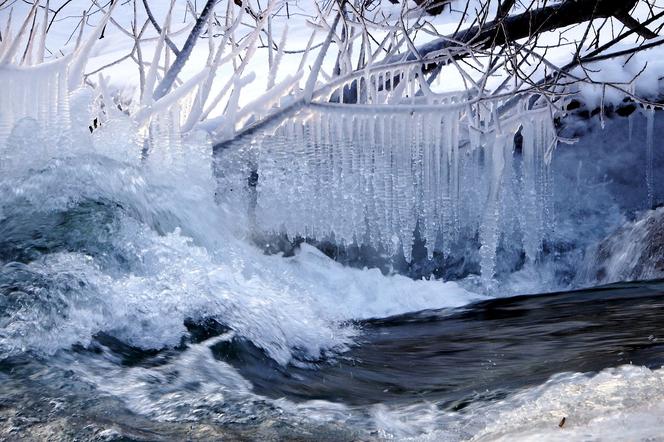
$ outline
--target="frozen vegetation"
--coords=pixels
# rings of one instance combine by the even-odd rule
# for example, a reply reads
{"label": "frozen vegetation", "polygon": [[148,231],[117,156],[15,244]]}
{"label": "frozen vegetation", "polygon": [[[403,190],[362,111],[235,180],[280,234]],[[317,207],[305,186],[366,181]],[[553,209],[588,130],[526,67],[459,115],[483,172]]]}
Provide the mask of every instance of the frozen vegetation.
{"label": "frozen vegetation", "polygon": [[[526,383],[487,393],[477,392],[453,405],[432,399],[356,405],[315,397],[315,383],[282,398],[260,393],[281,376],[297,380],[296,370],[312,370],[341,361],[376,327],[409,324],[419,328],[459,313],[454,308],[509,295],[568,290],[611,282],[663,278],[664,152],[660,147],[664,126],[660,101],[663,51],[658,34],[664,14],[658,1],[598,2],[594,10],[581,0],[574,18],[565,2],[488,2],[452,0],[448,13],[432,16],[414,2],[379,2],[380,9],[362,13],[334,2],[151,2],[0,2],[0,378],[10,414],[16,398],[41,392],[10,373],[21,372],[30,383],[48,371],[48,393],[57,404],[59,385],[75,389],[76,406],[85,411],[89,389],[118,403],[108,407],[154,422],[189,425],[199,439],[228,436],[208,433],[207,423],[259,425],[258,434],[289,438],[301,425],[309,436],[323,425],[334,439],[494,439],[635,438],[657,435],[662,426],[662,369],[608,365],[589,373],[558,373],[539,386]],[[513,32],[514,42],[501,33],[477,41],[469,32],[479,26],[480,36],[502,27]],[[314,246],[352,256],[354,267],[335,261]],[[563,415],[574,416],[563,436],[548,424]],[[553,29],[536,13],[540,8],[562,20]],[[499,349],[480,363],[480,374],[502,356]],[[543,29],[521,35],[524,16]],[[591,32],[588,24],[617,26],[609,33]],[[378,390],[391,395],[398,373]],[[189,429],[170,426],[171,435],[190,437]],[[100,427],[93,437],[122,437]],[[426,332],[413,349],[432,344]],[[13,429],[3,426],[1,436],[11,438]],[[222,348],[230,362],[217,358]],[[579,45],[560,44],[563,37]]]}
{"label": "frozen vegetation", "polygon": [[[423,65],[408,58],[417,51],[409,38],[379,30],[385,36],[374,51],[368,36],[351,27],[352,39],[338,19],[325,18],[322,10],[299,5],[305,17],[319,18],[299,55],[298,69],[283,68],[290,28],[276,21],[284,5],[273,1],[258,17],[251,9],[226,7],[225,24],[206,7],[194,25],[181,28],[190,34],[177,51],[170,34],[177,5],[158,11],[165,15],[158,33],[143,50],[141,40],[149,21],[138,31],[140,12],[125,5],[100,9],[93,31],[84,32],[84,20],[74,46],[62,57],[44,62],[49,9],[33,6],[17,28],[7,21],[2,58],[3,102],[11,104],[0,117],[0,139],[14,143],[9,137],[14,124],[29,116],[39,122],[47,138],[67,130],[82,133],[89,124],[112,124],[120,112],[128,113],[135,128],[133,137],[141,147],[134,155],[156,157],[173,165],[187,156],[182,143],[205,132],[215,148],[222,178],[218,201],[228,201],[249,213],[257,233],[332,242],[340,246],[365,246],[387,256],[400,256],[412,263],[415,238],[420,238],[430,260],[435,252],[451,258],[454,246],[478,238],[479,270],[485,285],[491,285],[498,271],[497,254],[504,237],[520,244],[527,263],[536,263],[554,225],[551,161],[558,139],[553,117],[563,101],[554,104],[521,78],[511,87],[508,66],[475,56],[479,76],[444,58],[456,56],[433,40],[423,46],[431,63],[447,64],[441,72],[427,79]],[[602,66],[603,78],[593,74],[590,83],[570,81],[569,91],[577,90],[585,103],[609,108],[638,93],[650,97],[656,90],[647,61],[625,89],[621,79],[611,78],[612,68]],[[130,93],[98,69],[84,73],[101,33],[133,41],[132,58],[138,62],[139,82]],[[649,208],[656,204],[653,131],[654,113],[645,100],[647,127],[645,178]],[[267,29],[270,42],[269,61],[264,94],[244,93],[258,80],[250,68],[258,65],[257,47]],[[207,54],[195,44],[196,37],[218,31],[224,36],[217,42],[208,37]],[[191,54],[207,58],[204,65],[181,76]],[[551,74],[545,70],[525,68],[530,81],[545,81]],[[460,78],[467,88],[462,92],[448,90]],[[257,23],[247,31],[242,25],[248,13]],[[105,64],[109,70],[126,62],[125,57]],[[638,67],[641,52],[624,63]],[[360,51],[358,69],[353,66],[354,51]],[[455,17],[439,19],[443,30]],[[402,47],[405,51],[402,62],[395,55]],[[387,9],[396,18],[403,10]],[[572,68],[569,81],[580,74]],[[518,211],[518,219],[506,220]],[[337,76],[324,73],[331,68]]]}

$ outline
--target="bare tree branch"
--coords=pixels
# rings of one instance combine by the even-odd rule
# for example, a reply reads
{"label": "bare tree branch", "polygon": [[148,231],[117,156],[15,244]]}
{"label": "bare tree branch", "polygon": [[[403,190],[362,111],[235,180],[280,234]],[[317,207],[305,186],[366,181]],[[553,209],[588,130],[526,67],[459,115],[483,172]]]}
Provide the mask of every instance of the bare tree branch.
{"label": "bare tree branch", "polygon": [[647,28],[639,25],[641,24],[625,12],[620,12],[614,16],[622,23],[631,30],[635,31],[641,36],[647,39],[652,39],[657,37],[658,35]]}
{"label": "bare tree branch", "polygon": [[[534,36],[538,34],[580,23],[596,18],[614,17],[619,14],[627,14],[636,4],[637,0],[581,0],[577,1],[569,1],[537,9],[527,11],[521,14],[507,17],[481,25],[474,26],[458,33],[454,39],[450,37],[442,37],[418,48],[419,53],[423,56],[465,44],[471,45],[475,50],[485,50],[497,45],[501,45]],[[435,69],[435,64],[428,64],[426,70]],[[412,61],[416,57],[411,54],[407,59]],[[393,58],[388,61],[393,62],[398,61]]]}

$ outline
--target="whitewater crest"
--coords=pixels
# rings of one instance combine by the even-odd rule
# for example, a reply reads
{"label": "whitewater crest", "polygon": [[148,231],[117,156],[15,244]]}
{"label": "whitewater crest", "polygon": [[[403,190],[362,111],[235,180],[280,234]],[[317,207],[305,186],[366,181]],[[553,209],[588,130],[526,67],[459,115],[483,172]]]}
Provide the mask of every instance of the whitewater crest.
{"label": "whitewater crest", "polygon": [[[168,142],[142,160],[139,129],[131,117],[121,112],[106,112],[99,128],[90,133],[88,126],[101,91],[77,86],[57,99],[67,111],[55,126],[28,111],[2,115],[3,121],[13,121],[2,146],[3,172],[0,182],[0,267],[0,296],[4,311],[0,319],[0,353],[5,357],[26,353],[51,354],[78,344],[87,345],[100,333],[110,334],[133,346],[146,349],[179,346],[188,335],[186,322],[211,318],[235,332],[238,339],[247,339],[280,364],[287,364],[294,357],[313,361],[331,351],[342,351],[352,344],[356,331],[350,320],[401,313],[421,309],[461,305],[478,297],[449,282],[414,281],[402,276],[385,277],[377,270],[364,271],[344,268],[311,248],[305,247],[294,257],[267,256],[248,242],[243,212],[232,206],[215,204],[210,142],[201,133],[194,133],[174,145]],[[50,98],[37,87],[34,98],[39,103]],[[55,79],[62,73],[51,69]]]}
{"label": "whitewater crest", "polygon": [[[206,135],[195,130],[182,137],[173,121],[182,119],[178,106],[162,108],[142,124],[118,109],[111,100],[102,76],[96,89],[82,84],[82,64],[96,39],[94,35],[69,56],[49,63],[15,61],[16,47],[3,40],[0,78],[7,87],[0,88],[0,100],[7,104],[0,113],[0,150],[2,154],[0,185],[0,301],[4,307],[0,320],[0,354],[4,357],[25,353],[52,354],[77,344],[87,345],[100,333],[109,334],[132,346],[156,349],[181,345],[188,334],[185,322],[212,319],[235,332],[238,339],[247,339],[280,364],[286,364],[295,356],[305,360],[317,359],[330,351],[342,351],[352,344],[356,329],[349,321],[422,309],[460,305],[478,297],[451,283],[416,281],[400,276],[384,277],[378,270],[364,271],[343,268],[314,249],[305,247],[293,258],[269,257],[247,242],[243,211],[234,206],[214,203],[215,179],[211,165],[211,145]],[[146,132],[150,142],[148,156],[144,151]],[[35,4],[25,23],[37,12]]]}
{"label": "whitewater crest", "polygon": [[[346,269],[312,248],[305,247],[294,257],[267,256],[243,239],[248,234],[240,228],[239,214],[213,202],[214,183],[208,161],[200,170],[161,168],[156,156],[148,163],[123,162],[96,152],[83,153],[77,148],[58,145],[57,154],[44,159],[38,164],[28,161],[0,179],[0,232],[2,248],[0,282],[4,312],[0,321],[0,346],[4,357],[31,350],[47,355],[75,344],[87,344],[98,332],[108,333],[140,348],[159,348],[179,345],[187,333],[185,321],[212,318],[265,351],[273,359],[285,365],[295,355],[305,359],[318,358],[328,351],[340,351],[350,345],[356,332],[349,320],[382,316],[426,308],[460,305],[478,298],[452,283],[411,280],[402,276],[385,277],[378,271]],[[115,143],[117,158],[137,148],[133,142]],[[31,155],[29,151],[22,153],[27,160]],[[112,133],[96,135],[113,137]]]}

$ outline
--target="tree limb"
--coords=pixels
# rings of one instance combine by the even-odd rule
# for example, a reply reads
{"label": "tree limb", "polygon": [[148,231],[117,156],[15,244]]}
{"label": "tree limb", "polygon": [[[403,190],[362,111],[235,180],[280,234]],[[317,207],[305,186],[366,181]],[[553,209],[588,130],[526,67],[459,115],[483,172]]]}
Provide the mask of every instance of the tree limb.
{"label": "tree limb", "polygon": [[[454,48],[466,44],[477,50],[484,50],[553,30],[584,22],[592,19],[614,17],[622,14],[626,15],[636,4],[638,0],[585,0],[569,1],[494,20],[483,25],[474,26],[458,33],[455,38],[444,37],[435,40],[418,48],[419,54],[424,57],[429,54]],[[429,71],[435,68],[436,63],[429,63],[424,70]],[[414,60],[415,56],[411,53],[406,60]],[[388,62],[396,62],[401,56],[388,60]]]}
{"label": "tree limb", "polygon": [[[150,22],[158,33],[159,34],[163,33],[161,27],[154,17],[148,5],[147,0],[142,0],[145,11]],[[166,34],[165,38],[165,42],[177,57],[179,54],[179,49]]]}
{"label": "tree limb", "polygon": [[641,36],[647,39],[652,39],[657,37],[658,35],[647,28],[643,26],[641,26],[639,22],[625,12],[620,13],[615,15],[616,18],[628,28],[636,32]]}
{"label": "tree limb", "polygon": [[170,69],[165,73],[164,77],[155,90],[153,96],[154,100],[158,100],[167,94],[178,75],[189,57],[209,17],[213,10],[217,0],[207,0],[205,5],[193,28]]}
{"label": "tree limb", "polygon": [[510,11],[515,4],[517,0],[505,0],[500,3],[498,10],[497,17],[496,15],[496,20],[502,19],[508,16]]}

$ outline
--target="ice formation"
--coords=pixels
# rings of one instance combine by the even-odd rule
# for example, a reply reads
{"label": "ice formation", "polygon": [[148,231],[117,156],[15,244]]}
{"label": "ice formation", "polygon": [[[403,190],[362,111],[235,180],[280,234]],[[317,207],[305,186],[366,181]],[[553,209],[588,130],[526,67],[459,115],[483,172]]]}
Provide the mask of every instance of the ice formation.
{"label": "ice formation", "polygon": [[34,66],[0,66],[0,101],[3,107],[0,117],[0,143],[4,143],[13,128],[14,123],[24,118],[32,118],[40,122],[47,129],[54,128],[61,130],[69,127],[69,91],[67,85],[67,59],[62,59]]}
{"label": "ice formation", "polygon": [[[240,170],[259,175],[252,204],[259,230],[320,239],[333,237],[336,242],[367,244],[391,254],[401,253],[410,261],[416,228],[425,242],[430,257],[436,249],[447,254],[462,235],[479,236],[482,272],[488,279],[494,275],[496,255],[505,224],[503,199],[508,191],[520,193],[523,240],[528,259],[535,260],[546,230],[549,150],[555,137],[547,107],[526,110],[525,104],[507,106],[502,100],[474,100],[470,94],[433,94],[417,63],[395,65],[370,67],[359,75],[346,76],[306,95],[307,107],[281,121],[274,131],[256,136]],[[30,117],[48,137],[48,131],[88,130],[84,116],[73,122],[70,115],[85,115],[81,108],[70,113],[72,100],[81,89],[83,68],[95,39],[96,33],[68,56],[49,62],[32,65],[30,58],[18,60],[17,44],[3,41],[0,98],[9,105],[0,114],[0,143],[5,144],[17,122]],[[190,127],[192,110],[200,85],[216,67],[211,65],[167,95],[155,100],[152,92],[158,76],[154,67],[161,53],[158,46],[151,69],[147,73],[141,103],[133,118],[145,141],[143,154],[158,158],[160,164],[176,164],[173,155],[182,156],[182,127]],[[275,84],[258,104],[225,116],[229,122],[254,117],[290,90],[299,77]],[[99,76],[94,96],[102,102],[104,125],[118,113],[103,76]],[[515,189],[514,138],[520,129],[524,137],[520,179],[523,189]],[[163,32],[158,45],[163,45]]]}
{"label": "ice formation", "polygon": [[654,179],[654,172],[653,168],[654,154],[654,108],[648,108],[645,110],[647,123],[646,144],[646,176],[647,198],[647,208],[649,209],[653,207],[654,201],[654,190],[655,186]]}
{"label": "ice formation", "polygon": [[[4,38],[0,43],[0,101],[2,108],[0,115],[0,149],[9,138],[16,124],[27,119],[37,122],[43,136],[52,137],[66,136],[72,128],[70,105],[72,96],[83,84],[83,71],[93,46],[109,17],[113,7],[106,13],[91,35],[84,41],[79,34],[76,49],[63,57],[44,62],[47,28],[49,9],[44,7],[44,15],[39,20],[42,25],[36,26],[39,2],[35,2],[16,35],[12,34],[9,21],[4,32]],[[37,31],[28,31],[30,22]],[[82,127],[87,129],[87,124]]]}
{"label": "ice formation", "polygon": [[[473,102],[464,95],[434,95],[429,90],[425,96],[417,96],[416,76],[408,77],[407,71],[369,75],[352,83],[341,84],[335,91],[328,89],[329,96],[285,120],[269,133],[255,137],[245,154],[258,176],[255,192],[255,219],[258,230],[322,240],[331,239],[340,244],[366,244],[393,255],[402,253],[410,262],[416,227],[424,240],[430,258],[435,250],[447,253],[460,238],[479,234],[482,273],[488,280],[494,276],[497,249],[507,221],[503,220],[506,192],[516,193],[523,210],[519,210],[524,246],[528,258],[535,261],[546,233],[549,204],[550,179],[548,169],[555,137],[550,110],[545,106],[527,110],[526,100],[504,112],[506,104],[498,100]],[[402,79],[393,91],[389,91],[384,79],[395,75]],[[353,87],[357,92],[356,103],[344,103],[344,93]],[[524,140],[522,148],[515,152],[515,136],[520,130]],[[335,92],[340,102],[324,102],[330,97],[334,100]]]}

